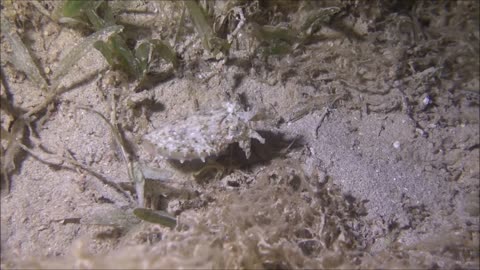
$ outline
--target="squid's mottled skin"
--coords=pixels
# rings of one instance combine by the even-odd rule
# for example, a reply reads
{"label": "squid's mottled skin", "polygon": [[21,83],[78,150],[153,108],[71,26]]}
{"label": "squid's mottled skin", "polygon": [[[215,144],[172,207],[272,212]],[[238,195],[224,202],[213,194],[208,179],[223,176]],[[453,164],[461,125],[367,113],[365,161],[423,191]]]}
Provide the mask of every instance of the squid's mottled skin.
{"label": "squid's mottled skin", "polygon": [[251,128],[251,119],[255,116],[254,112],[242,110],[239,105],[232,103],[225,103],[223,108],[218,109],[193,115],[185,119],[172,122],[144,136],[146,146],[155,150],[155,154],[170,159],[176,159],[183,163],[186,160],[200,159],[204,162],[207,157],[220,154],[232,143],[238,142],[240,146],[245,153],[247,158],[250,156],[251,138],[256,139],[262,143],[265,143],[265,139],[259,134]]}

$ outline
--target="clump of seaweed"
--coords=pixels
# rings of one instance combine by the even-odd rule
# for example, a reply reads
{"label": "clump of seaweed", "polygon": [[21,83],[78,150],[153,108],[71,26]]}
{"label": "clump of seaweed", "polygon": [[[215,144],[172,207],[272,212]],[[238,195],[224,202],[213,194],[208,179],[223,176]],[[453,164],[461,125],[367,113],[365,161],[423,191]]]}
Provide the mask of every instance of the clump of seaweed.
{"label": "clump of seaweed", "polygon": [[[99,40],[94,43],[94,48],[101,52],[112,69],[117,70],[121,70],[137,81],[137,85],[135,89],[144,85],[150,79],[151,79],[159,74],[151,74],[155,60],[160,58],[172,64],[174,69],[178,67],[178,61],[175,51],[165,42],[158,39],[148,39],[143,41],[135,48],[130,48],[127,44],[125,36],[117,32],[105,41]],[[65,2],[58,12],[61,14],[59,21],[74,23],[93,29],[97,31],[109,27],[117,25],[114,14],[108,2],[104,1],[71,1]]]}
{"label": "clump of seaweed", "polygon": [[[202,7],[194,1],[187,0],[183,2],[188,10],[197,31],[202,41],[204,48],[218,58],[224,56],[228,51],[230,46],[226,40],[219,37],[216,34],[213,30],[213,23]],[[223,53],[223,56],[218,54]]]}
{"label": "clump of seaweed", "polygon": [[[143,247],[141,251],[131,247],[122,249],[103,256],[97,256],[86,253],[83,248],[75,249],[72,256],[67,260],[34,261],[35,265],[42,269],[62,263],[69,268],[82,263],[94,268],[115,268],[119,267],[136,268],[140,265],[146,265],[150,268],[175,268],[266,269],[277,268],[308,269],[352,267],[352,262],[358,257],[363,246],[362,239],[348,224],[355,223],[358,228],[364,224],[356,206],[349,205],[337,189],[333,186],[313,187],[298,164],[280,161],[273,165],[275,169],[261,172],[257,175],[255,182],[250,188],[240,192],[211,192],[217,200],[206,208],[183,212],[178,218],[178,226],[162,235],[162,240],[148,247]],[[149,209],[138,209],[133,212],[148,220],[152,214],[159,214]]]}

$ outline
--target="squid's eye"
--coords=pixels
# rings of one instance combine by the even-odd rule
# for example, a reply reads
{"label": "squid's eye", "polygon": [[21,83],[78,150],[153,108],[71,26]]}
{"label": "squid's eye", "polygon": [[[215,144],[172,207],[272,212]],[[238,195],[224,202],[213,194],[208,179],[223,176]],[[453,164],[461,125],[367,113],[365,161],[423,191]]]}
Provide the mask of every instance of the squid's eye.
{"label": "squid's eye", "polygon": [[240,127],[236,126],[230,126],[229,129],[230,132],[237,133],[240,131]]}

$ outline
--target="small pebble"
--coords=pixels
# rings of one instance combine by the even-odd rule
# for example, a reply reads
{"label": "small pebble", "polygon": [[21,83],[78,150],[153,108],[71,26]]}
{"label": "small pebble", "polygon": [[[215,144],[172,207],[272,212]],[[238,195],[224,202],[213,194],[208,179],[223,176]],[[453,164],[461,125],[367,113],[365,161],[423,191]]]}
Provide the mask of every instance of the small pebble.
{"label": "small pebble", "polygon": [[396,149],[400,149],[401,145],[399,141],[395,141],[393,144],[393,147]]}

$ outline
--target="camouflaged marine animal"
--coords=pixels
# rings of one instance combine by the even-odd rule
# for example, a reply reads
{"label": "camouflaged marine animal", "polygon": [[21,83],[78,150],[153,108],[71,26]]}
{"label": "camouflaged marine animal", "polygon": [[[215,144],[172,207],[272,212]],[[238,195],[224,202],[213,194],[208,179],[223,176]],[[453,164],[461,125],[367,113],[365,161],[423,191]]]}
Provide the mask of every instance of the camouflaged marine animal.
{"label": "camouflaged marine animal", "polygon": [[166,158],[178,160],[182,163],[187,160],[201,159],[204,163],[207,157],[218,155],[225,151],[230,144],[237,142],[248,158],[250,157],[251,137],[264,144],[266,140],[251,127],[252,118],[259,114],[256,112],[242,110],[238,104],[228,102],[224,104],[222,108],[193,115],[182,120],[178,120],[167,124],[160,128],[144,136],[147,147],[152,147],[156,155]]}

